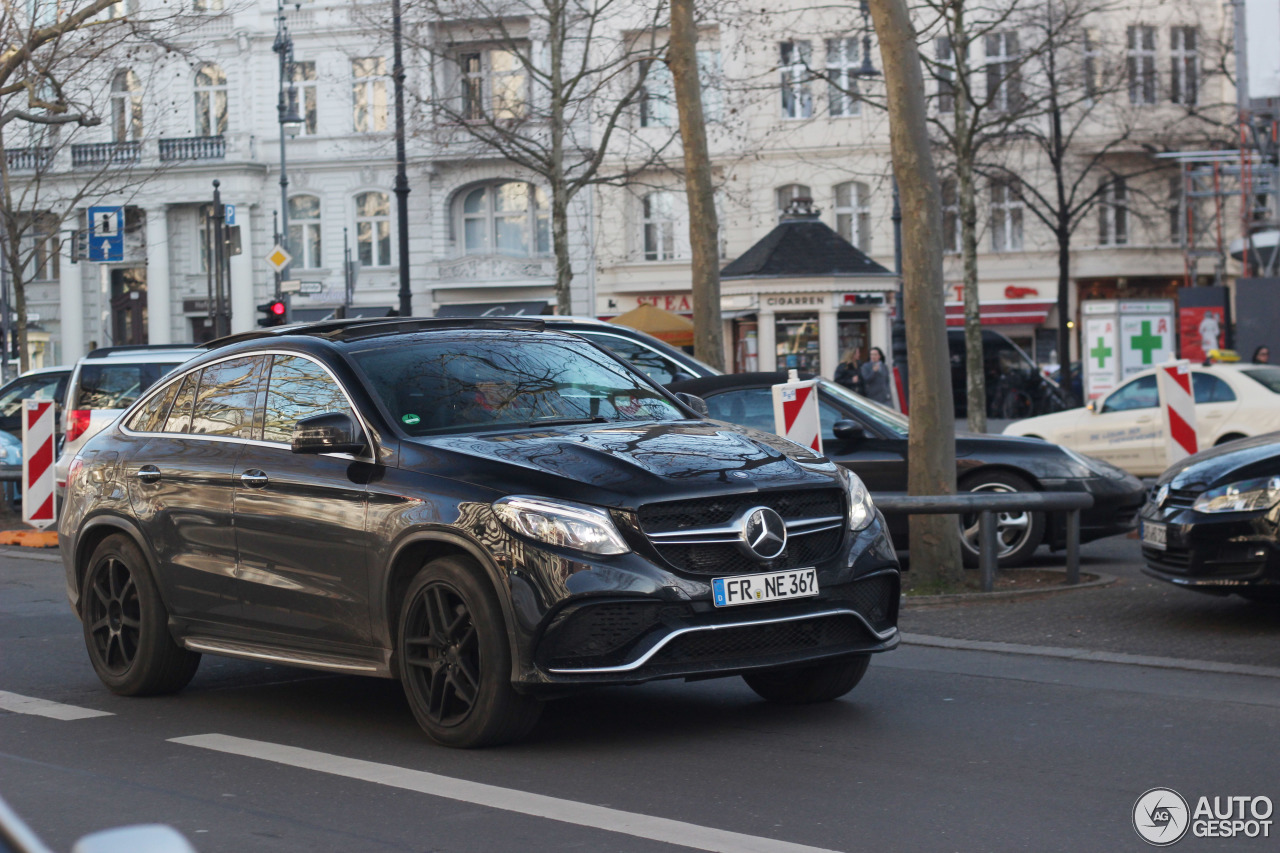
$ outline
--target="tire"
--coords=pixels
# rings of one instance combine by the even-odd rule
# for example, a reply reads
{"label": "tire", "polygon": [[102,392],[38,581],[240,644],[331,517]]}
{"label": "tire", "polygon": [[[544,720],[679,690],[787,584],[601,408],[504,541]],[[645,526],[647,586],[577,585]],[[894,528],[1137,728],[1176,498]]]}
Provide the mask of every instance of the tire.
{"label": "tire", "polygon": [[[1044,540],[1046,521],[1044,513],[1001,513],[997,515],[999,554],[997,565],[1002,569],[1024,566]],[[1014,474],[1001,471],[987,473],[979,472],[967,478],[960,486],[962,491],[1011,493],[1036,491],[1030,482]],[[960,515],[961,549],[964,565],[977,568],[980,560],[979,547],[979,513]]]}
{"label": "tire", "polygon": [[517,693],[510,682],[511,654],[502,613],[495,592],[473,561],[449,556],[426,564],[410,584],[402,604],[397,635],[397,654],[401,681],[415,718],[428,737],[441,745],[460,748],[475,748],[515,741],[530,733],[541,713],[542,702]]}
{"label": "tire", "polygon": [[89,561],[81,594],[80,610],[83,632],[91,663],[100,679],[114,694],[134,696],[160,695],[178,692],[189,683],[199,666],[200,655],[184,649],[175,642],[168,629],[168,615],[143,553],[130,538],[122,534],[115,534],[105,539],[94,551]]}
{"label": "tire", "polygon": [[762,698],[772,703],[798,705],[832,701],[845,695],[854,689],[863,677],[869,665],[870,654],[856,656],[817,664],[747,673],[742,676],[747,685]]}
{"label": "tire", "polygon": [[1266,605],[1280,605],[1280,588],[1271,587],[1269,588],[1258,588],[1241,591],[1237,593],[1247,600],[1254,603]]}

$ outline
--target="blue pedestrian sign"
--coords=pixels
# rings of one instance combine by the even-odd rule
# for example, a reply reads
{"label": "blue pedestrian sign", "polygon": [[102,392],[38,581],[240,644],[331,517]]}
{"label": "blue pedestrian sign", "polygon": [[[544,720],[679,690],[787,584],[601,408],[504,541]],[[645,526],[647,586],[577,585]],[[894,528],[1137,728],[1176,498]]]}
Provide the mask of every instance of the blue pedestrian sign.
{"label": "blue pedestrian sign", "polygon": [[89,207],[89,245],[88,260],[96,262],[116,262],[124,260],[124,239],[123,230],[124,208],[119,206],[107,207]]}

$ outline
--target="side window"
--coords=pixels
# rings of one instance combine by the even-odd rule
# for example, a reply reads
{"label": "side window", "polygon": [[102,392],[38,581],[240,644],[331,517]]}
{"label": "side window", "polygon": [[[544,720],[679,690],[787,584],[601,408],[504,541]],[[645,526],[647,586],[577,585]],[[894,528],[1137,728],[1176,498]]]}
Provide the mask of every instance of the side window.
{"label": "side window", "polygon": [[638,370],[644,373],[657,383],[665,385],[687,375],[675,362],[659,353],[636,342],[610,335],[601,335],[579,332],[580,335],[609,350]]}
{"label": "side window", "polygon": [[770,388],[756,388],[724,392],[707,398],[708,410],[712,418],[743,426],[751,427],[770,433],[774,432],[774,422],[772,396]]}
{"label": "side window", "polygon": [[820,431],[824,441],[834,439],[834,426],[837,421],[851,419],[827,400],[820,396],[819,401]]}
{"label": "side window", "polygon": [[1228,384],[1219,377],[1207,373],[1193,372],[1192,376],[1195,404],[1232,402],[1237,399],[1235,394]]}
{"label": "side window", "polygon": [[177,392],[174,403],[169,412],[162,431],[168,433],[184,433],[188,430],[191,420],[191,415],[200,371],[193,371],[185,376]]}
{"label": "side window", "polygon": [[1101,412],[1107,413],[1157,407],[1159,402],[1156,376],[1150,375],[1134,380],[1120,388],[1104,401]]}
{"label": "side window", "polygon": [[252,438],[259,383],[261,376],[260,364],[265,360],[261,357],[244,357],[220,362],[205,368],[202,372],[190,428],[191,434],[199,434],[243,438]]}
{"label": "side window", "polygon": [[127,424],[128,429],[138,432],[157,432],[161,430],[178,389],[180,383],[174,382],[152,397],[138,410]]}
{"label": "side window", "polygon": [[330,412],[350,412],[350,407],[341,389],[325,370],[316,363],[301,357],[276,355],[273,360],[267,392],[263,428],[263,441],[291,444],[294,425],[301,419]]}

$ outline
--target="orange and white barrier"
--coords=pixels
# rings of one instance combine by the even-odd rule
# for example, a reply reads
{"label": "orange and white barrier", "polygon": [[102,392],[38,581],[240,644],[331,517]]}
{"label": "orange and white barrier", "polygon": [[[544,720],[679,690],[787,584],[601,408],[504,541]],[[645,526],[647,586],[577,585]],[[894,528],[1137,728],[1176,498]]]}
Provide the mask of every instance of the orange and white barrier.
{"label": "orange and white barrier", "polygon": [[23,483],[22,500],[24,521],[42,530],[56,522],[54,482],[55,446],[55,403],[50,400],[29,399],[23,401],[22,409]]}
{"label": "orange and white barrier", "polygon": [[775,420],[775,433],[822,455],[821,427],[818,403],[817,380],[800,381],[793,369],[788,382],[772,386],[772,395]]}
{"label": "orange and white barrier", "polygon": [[1197,426],[1190,361],[1183,359],[1162,364],[1157,371],[1166,446],[1166,465],[1172,465],[1184,458],[1198,452]]}

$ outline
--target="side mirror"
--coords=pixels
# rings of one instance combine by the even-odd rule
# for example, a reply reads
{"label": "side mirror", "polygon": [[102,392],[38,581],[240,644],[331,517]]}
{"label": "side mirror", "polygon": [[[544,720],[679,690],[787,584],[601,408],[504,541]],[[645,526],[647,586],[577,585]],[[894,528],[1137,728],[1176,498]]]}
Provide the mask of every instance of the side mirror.
{"label": "side mirror", "polygon": [[292,434],[292,453],[316,454],[345,452],[350,453],[359,453],[366,447],[358,424],[351,414],[343,412],[330,412],[298,420]]}
{"label": "side mirror", "polygon": [[683,404],[693,410],[702,417],[710,417],[709,409],[705,400],[698,396],[683,392],[677,392],[673,395]]}
{"label": "side mirror", "polygon": [[1089,400],[1085,407],[1091,414],[1098,414],[1099,409],[1095,400]]}
{"label": "side mirror", "polygon": [[836,438],[843,441],[857,441],[866,438],[867,434],[864,428],[858,423],[852,420],[838,420],[833,426],[833,433]]}

